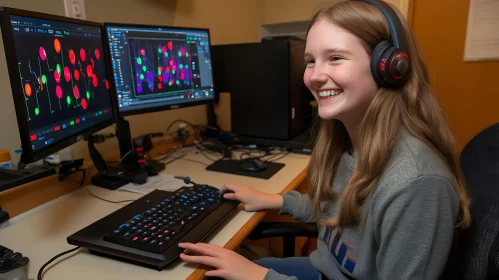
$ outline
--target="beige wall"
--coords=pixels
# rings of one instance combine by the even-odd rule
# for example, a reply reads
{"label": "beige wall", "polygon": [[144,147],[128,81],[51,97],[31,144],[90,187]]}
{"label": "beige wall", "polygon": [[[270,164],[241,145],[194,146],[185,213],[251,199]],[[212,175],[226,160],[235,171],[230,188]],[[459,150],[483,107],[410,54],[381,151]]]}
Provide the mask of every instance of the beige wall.
{"label": "beige wall", "polygon": [[[262,20],[262,0],[120,0],[85,0],[87,19],[101,22],[105,21],[116,22],[200,27],[209,28],[212,36],[212,44],[251,42],[258,41],[258,26]],[[15,114],[3,46],[0,41],[0,116],[1,120],[0,149],[16,150],[21,146]],[[183,109],[134,116],[127,118],[131,125],[132,135],[140,135],[148,132],[163,131],[171,121],[178,119],[184,119],[192,123],[206,123],[206,106],[197,106]],[[64,6],[62,0],[0,0],[0,6],[6,6],[37,11],[64,16]],[[74,156],[88,158],[88,152],[85,141],[81,141],[72,147]],[[110,140],[97,146],[105,154],[117,151],[117,140]],[[104,130],[110,132],[114,129],[110,127]]]}
{"label": "beige wall", "polygon": [[256,42],[259,40],[258,33],[258,28],[262,21],[263,16],[262,14],[263,0],[178,0],[174,15],[174,24],[177,26],[190,26],[197,27],[201,26],[210,29],[211,41],[213,45],[233,43]]}
{"label": "beige wall", "polygon": [[[263,23],[276,23],[294,21],[310,20],[316,11],[332,3],[343,1],[344,0],[327,0],[329,1],[321,0],[264,0],[263,5]],[[407,17],[408,6],[409,0],[385,0],[385,1],[394,5],[401,10],[402,14]]]}
{"label": "beige wall", "polygon": [[263,23],[267,24],[270,23],[279,23],[293,21],[297,21],[310,20],[313,16],[315,11],[330,4],[335,2],[339,2],[341,0],[331,0],[327,1],[323,0],[306,0],[308,1],[300,0],[264,0],[263,11]]}
{"label": "beige wall", "polygon": [[465,146],[474,136],[487,127],[499,121],[499,93],[497,82],[499,75],[499,61],[475,62],[464,62],[463,59],[470,0],[461,1],[447,0],[436,1],[428,0],[414,0],[413,23],[412,27],[419,44],[421,51],[429,69],[432,84],[442,105],[461,148]]}

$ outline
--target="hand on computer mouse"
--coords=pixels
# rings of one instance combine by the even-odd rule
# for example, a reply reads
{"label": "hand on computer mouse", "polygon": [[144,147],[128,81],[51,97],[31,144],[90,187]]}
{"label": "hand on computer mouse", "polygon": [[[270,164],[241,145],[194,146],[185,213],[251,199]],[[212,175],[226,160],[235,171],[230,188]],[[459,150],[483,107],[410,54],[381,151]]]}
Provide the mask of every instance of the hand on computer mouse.
{"label": "hand on computer mouse", "polygon": [[222,194],[225,199],[238,200],[244,203],[244,207],[246,211],[257,211],[269,209],[281,209],[283,201],[282,197],[278,194],[271,194],[265,193],[252,187],[248,185],[228,183],[220,189]]}

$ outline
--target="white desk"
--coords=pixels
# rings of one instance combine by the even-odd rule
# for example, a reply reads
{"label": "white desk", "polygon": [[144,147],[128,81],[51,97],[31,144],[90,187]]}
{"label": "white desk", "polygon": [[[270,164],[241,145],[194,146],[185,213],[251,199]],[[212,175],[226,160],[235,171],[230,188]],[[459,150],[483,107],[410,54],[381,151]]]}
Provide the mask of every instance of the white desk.
{"label": "white desk", "polygon": [[[30,279],[36,279],[39,268],[51,258],[57,254],[75,247],[66,243],[68,236],[125,205],[127,203],[115,204],[106,202],[90,196],[85,187],[69,194],[35,208],[10,220],[9,226],[0,230],[0,244],[19,252],[30,258],[28,273]],[[91,254],[87,250],[82,248],[72,254],[66,255],[57,260],[45,269],[44,279],[71,279],[75,280],[84,279],[104,279],[108,280],[139,279],[186,279],[196,270],[197,266],[188,265],[178,260],[160,272],[156,270],[135,265]],[[267,193],[275,193],[283,191],[306,167],[310,156],[295,154],[291,154],[278,161],[287,165],[268,180],[209,171],[204,170],[206,166],[198,163],[179,159],[167,165],[163,172],[170,174],[182,176],[189,176],[194,182],[207,184],[218,187],[230,182],[249,184]],[[250,219],[255,213],[246,212],[240,208],[203,242],[224,246]],[[112,191],[89,185],[89,189],[96,195],[111,200],[137,199],[142,195],[120,191]],[[197,160],[210,164],[209,160],[200,154],[187,156],[184,158]]]}

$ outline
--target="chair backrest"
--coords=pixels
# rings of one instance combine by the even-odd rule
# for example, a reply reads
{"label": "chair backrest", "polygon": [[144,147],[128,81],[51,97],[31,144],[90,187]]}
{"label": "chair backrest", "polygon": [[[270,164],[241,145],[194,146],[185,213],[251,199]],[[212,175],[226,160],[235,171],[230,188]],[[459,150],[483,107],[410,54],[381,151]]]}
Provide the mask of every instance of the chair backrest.
{"label": "chair backrest", "polygon": [[459,233],[459,240],[457,252],[457,271],[462,279],[498,279],[499,273],[499,122],[482,131],[467,144],[461,153],[460,162],[469,191],[471,202],[470,208],[472,221],[469,228]]}

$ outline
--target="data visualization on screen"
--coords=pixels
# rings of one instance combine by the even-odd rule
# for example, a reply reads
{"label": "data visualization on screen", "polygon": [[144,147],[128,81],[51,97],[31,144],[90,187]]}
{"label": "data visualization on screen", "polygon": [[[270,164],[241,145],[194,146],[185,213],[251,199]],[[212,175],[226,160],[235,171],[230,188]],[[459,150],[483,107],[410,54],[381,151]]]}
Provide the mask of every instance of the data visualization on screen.
{"label": "data visualization on screen", "polygon": [[105,27],[107,34],[119,109],[121,113],[128,113],[161,110],[189,105],[188,103],[207,101],[215,98],[211,63],[209,33],[206,29],[193,29],[120,25],[106,24]]}
{"label": "data visualization on screen", "polygon": [[27,123],[33,152],[37,151],[113,118],[107,75],[106,64],[103,54],[102,29],[96,26],[87,25],[30,17],[11,15],[10,20],[12,29],[14,49],[17,57],[17,69],[8,69],[17,73],[10,73],[10,75],[19,75],[23,98],[25,106]]}

